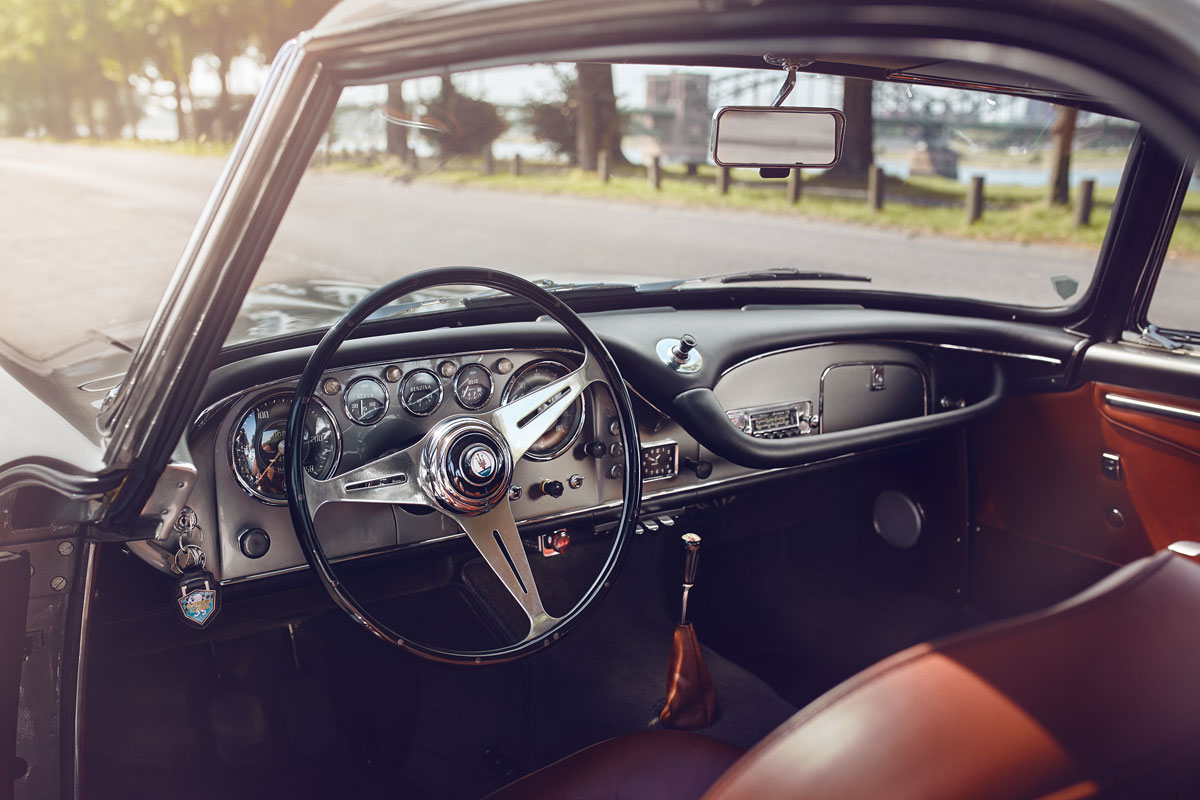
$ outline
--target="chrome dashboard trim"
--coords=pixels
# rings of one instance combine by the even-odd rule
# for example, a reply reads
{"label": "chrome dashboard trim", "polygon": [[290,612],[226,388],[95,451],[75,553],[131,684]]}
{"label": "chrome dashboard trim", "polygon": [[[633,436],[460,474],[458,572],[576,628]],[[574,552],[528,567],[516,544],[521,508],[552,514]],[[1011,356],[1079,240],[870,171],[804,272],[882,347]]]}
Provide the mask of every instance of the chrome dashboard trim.
{"label": "chrome dashboard trim", "polygon": [[[909,339],[855,339],[853,340],[827,340],[778,349],[747,358],[732,365],[720,373],[718,380],[744,365],[772,356],[819,347],[847,344],[879,344],[917,346],[984,354],[1042,362],[1062,366],[1063,360],[1053,357],[997,350],[993,349]],[[1086,343],[1087,339],[1081,339],[1079,343]]]}
{"label": "chrome dashboard trim", "polygon": [[1127,410],[1142,412],[1175,420],[1193,423],[1200,423],[1200,412],[1189,409],[1142,400],[1112,393],[1105,393],[1105,400],[1108,405]]}
{"label": "chrome dashboard trim", "polygon": [[[746,483],[756,483],[765,475],[783,476],[788,473],[800,473],[813,466],[828,464],[901,447],[906,444],[896,444],[847,453],[794,466],[755,470],[749,474],[702,482],[697,484],[658,490],[643,495],[643,502],[649,499],[656,500],[714,487],[731,487]],[[591,515],[595,513],[619,508],[623,500],[613,500],[586,508],[515,520],[518,526],[561,522]],[[371,556],[389,554],[465,538],[466,534],[460,531],[455,533],[424,540],[333,558],[332,563],[348,562]],[[309,569],[309,565],[305,563],[290,567],[218,581],[221,586],[245,583],[259,579],[294,573]]]}

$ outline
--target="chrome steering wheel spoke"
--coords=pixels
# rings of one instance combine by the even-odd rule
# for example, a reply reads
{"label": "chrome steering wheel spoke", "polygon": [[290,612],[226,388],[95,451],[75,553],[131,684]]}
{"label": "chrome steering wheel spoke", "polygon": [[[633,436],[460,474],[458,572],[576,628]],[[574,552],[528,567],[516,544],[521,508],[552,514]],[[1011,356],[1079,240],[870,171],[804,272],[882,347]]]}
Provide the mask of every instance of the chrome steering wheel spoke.
{"label": "chrome steering wheel spoke", "polygon": [[509,501],[506,497],[484,514],[473,516],[463,516],[447,513],[449,517],[458,523],[496,576],[520,606],[530,623],[530,630],[521,642],[526,642],[540,635],[562,620],[550,615],[544,609],[521,537],[518,531]]}
{"label": "chrome steering wheel spoke", "polygon": [[304,498],[310,514],[314,515],[321,506],[333,502],[400,504],[430,507],[434,503],[420,485],[418,468],[419,458],[428,437],[426,436],[408,448],[383,456],[359,467],[325,480],[315,479],[304,472]]}
{"label": "chrome steering wheel spoke", "polygon": [[485,417],[505,438],[514,461],[519,460],[557,421],[586,388],[593,383],[606,381],[591,357],[585,354],[582,365],[568,374],[500,407]]}

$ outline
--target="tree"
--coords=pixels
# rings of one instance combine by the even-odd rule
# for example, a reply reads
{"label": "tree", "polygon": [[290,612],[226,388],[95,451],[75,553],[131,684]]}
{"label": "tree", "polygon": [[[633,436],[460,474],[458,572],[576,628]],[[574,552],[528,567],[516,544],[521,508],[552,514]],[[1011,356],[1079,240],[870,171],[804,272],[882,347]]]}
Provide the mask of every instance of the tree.
{"label": "tree", "polygon": [[573,95],[577,164],[586,171],[596,171],[598,162],[598,154],[602,151],[607,152],[610,165],[624,160],[620,148],[622,118],[617,106],[613,82],[611,65],[580,62],[576,66],[576,80]]}
{"label": "tree", "polygon": [[[401,125],[389,122],[386,129],[386,148],[388,153],[398,156],[403,160],[407,160],[409,156],[409,149],[407,139],[409,129]],[[403,81],[396,81],[388,84],[388,92],[386,104],[387,115],[400,118],[407,117],[407,112],[402,91]]]}
{"label": "tree", "polygon": [[1047,201],[1049,205],[1067,205],[1069,201],[1069,180],[1071,153],[1077,118],[1077,108],[1064,106],[1059,109],[1052,131],[1054,136],[1052,148],[1051,169]]}
{"label": "tree", "polygon": [[873,125],[872,100],[873,84],[870,80],[847,77],[843,79],[843,112],[846,118],[846,126],[840,163],[829,171],[828,175],[851,182],[865,182],[873,162]]}
{"label": "tree", "polygon": [[[557,91],[545,100],[528,100],[523,109],[525,120],[538,140],[549,144],[553,151],[585,169],[596,170],[598,152],[607,151],[610,165],[625,162],[620,147],[624,118],[617,106],[613,89],[611,67],[601,64],[578,64],[575,75],[556,69]],[[581,157],[580,153],[590,154],[590,158]]]}
{"label": "tree", "polygon": [[478,155],[508,128],[494,104],[460,93],[448,75],[442,78],[440,95],[437,99],[428,103],[425,121],[436,125],[440,130],[422,132],[438,149],[441,159],[459,155]]}

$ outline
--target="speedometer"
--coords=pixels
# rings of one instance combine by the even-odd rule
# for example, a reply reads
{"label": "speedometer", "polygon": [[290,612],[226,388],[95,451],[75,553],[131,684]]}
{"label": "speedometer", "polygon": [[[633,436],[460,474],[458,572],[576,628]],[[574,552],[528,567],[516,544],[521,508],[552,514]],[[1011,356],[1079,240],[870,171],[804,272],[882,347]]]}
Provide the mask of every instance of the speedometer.
{"label": "speedometer", "polygon": [[[231,466],[240,485],[255,498],[272,505],[284,505],[287,501],[285,458],[285,438],[292,401],[291,392],[281,392],[266,397],[247,410],[234,428],[230,446]],[[336,468],[340,454],[341,440],[331,411],[315,398],[308,407],[302,439],[302,465],[309,475],[320,480],[327,479]]]}
{"label": "speedometer", "polygon": [[[584,418],[583,399],[581,395],[562,414],[554,425],[527,450],[525,457],[537,461],[545,461],[556,457],[565,451],[574,443],[582,427]],[[506,404],[568,374],[571,369],[560,362],[552,360],[540,360],[527,364],[515,372],[506,386],[502,396],[502,404]]]}

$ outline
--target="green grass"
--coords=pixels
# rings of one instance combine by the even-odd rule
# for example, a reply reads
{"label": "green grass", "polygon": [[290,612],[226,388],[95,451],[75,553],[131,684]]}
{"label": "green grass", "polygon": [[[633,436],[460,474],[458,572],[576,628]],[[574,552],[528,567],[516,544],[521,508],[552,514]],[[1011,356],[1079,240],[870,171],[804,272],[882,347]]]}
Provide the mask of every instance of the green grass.
{"label": "green grass", "polygon": [[212,156],[227,157],[232,150],[233,142],[207,140],[179,141],[113,139],[78,139],[71,142],[90,146],[129,149],[149,150],[195,156]]}
{"label": "green grass", "polygon": [[[701,166],[693,178],[677,168],[665,168],[661,191],[654,191],[641,167],[626,167],[616,170],[608,183],[601,182],[595,174],[548,165],[527,164],[519,177],[510,174],[506,163],[497,162],[495,174],[484,175],[479,160],[457,160],[441,170],[412,172],[394,160],[345,161],[318,168],[333,171],[371,171],[396,178],[452,186],[573,196],[674,207],[735,209],[828,220],[920,234],[985,240],[1040,243],[1098,249],[1103,239],[1115,197],[1116,188],[1096,189],[1091,226],[1076,229],[1072,207],[1048,207],[1044,187],[992,186],[985,187],[985,214],[976,224],[967,225],[964,208],[967,186],[941,177],[888,178],[885,207],[877,213],[868,207],[862,187],[838,185],[821,177],[805,181],[801,200],[795,206],[788,202],[782,181],[762,181],[753,170],[732,170],[732,184],[727,195],[720,195],[715,187],[716,168]],[[1186,257],[1200,256],[1200,224],[1187,218],[1181,221],[1172,244],[1172,253]],[[1184,211],[1200,211],[1200,197],[1188,197]]]}

